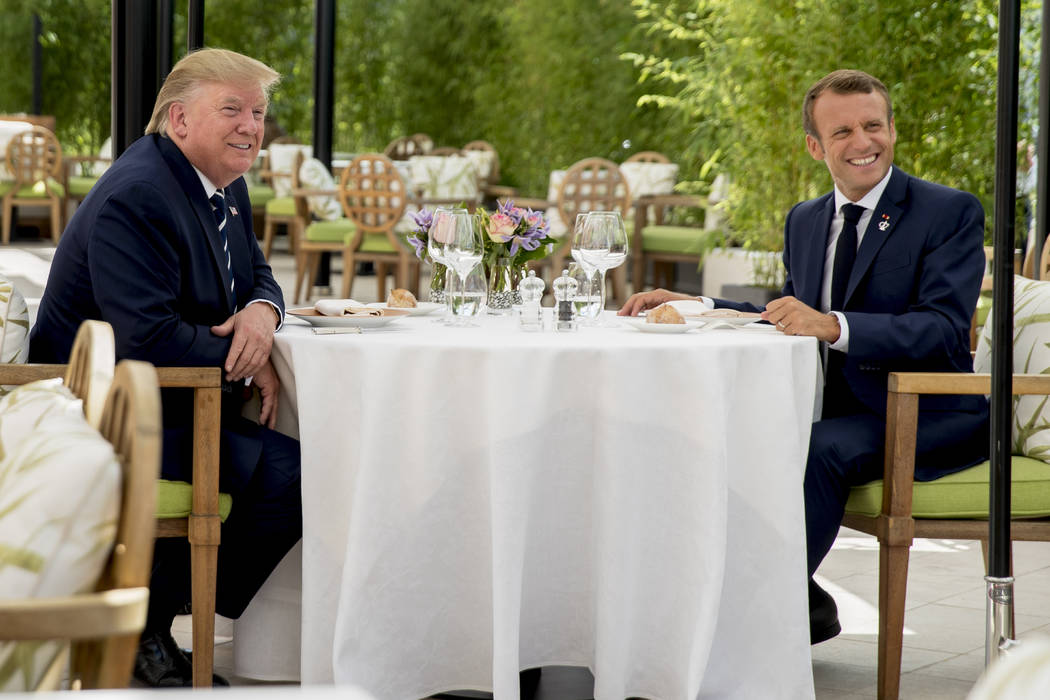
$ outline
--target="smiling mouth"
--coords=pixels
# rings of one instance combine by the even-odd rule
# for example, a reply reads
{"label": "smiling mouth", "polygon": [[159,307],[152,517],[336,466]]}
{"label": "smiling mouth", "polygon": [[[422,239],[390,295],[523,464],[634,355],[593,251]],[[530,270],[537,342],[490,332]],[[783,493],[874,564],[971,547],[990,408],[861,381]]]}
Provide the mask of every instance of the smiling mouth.
{"label": "smiling mouth", "polygon": [[852,165],[860,167],[868,166],[876,161],[878,157],[878,153],[861,158],[849,159],[848,162]]}
{"label": "smiling mouth", "polygon": [[247,151],[251,150],[251,144],[227,144],[236,149]]}

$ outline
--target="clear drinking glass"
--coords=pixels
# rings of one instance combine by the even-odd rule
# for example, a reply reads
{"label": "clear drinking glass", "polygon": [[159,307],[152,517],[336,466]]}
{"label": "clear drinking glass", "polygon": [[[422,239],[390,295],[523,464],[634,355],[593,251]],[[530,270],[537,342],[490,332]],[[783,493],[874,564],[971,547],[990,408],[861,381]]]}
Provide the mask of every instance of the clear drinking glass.
{"label": "clear drinking glass", "polygon": [[[447,239],[444,244],[445,263],[458,275],[460,294],[466,294],[466,278],[481,262],[484,252],[484,245],[479,216],[462,210],[452,210],[451,219],[454,223],[447,229],[442,230],[442,237]],[[470,322],[470,316],[462,315],[453,315],[453,325],[477,325]]]}
{"label": "clear drinking glass", "polygon": [[623,264],[628,252],[628,238],[621,214],[614,211],[592,211],[587,214],[580,233],[578,247],[574,239],[574,249],[578,251],[580,263],[596,268],[600,275],[600,310],[604,310],[606,298],[606,274],[608,270]]}
{"label": "clear drinking glass", "polygon": [[453,325],[477,325],[469,323],[470,319],[485,313],[488,288],[487,280],[484,271],[484,266],[476,265],[467,275],[462,282],[457,274],[450,276],[450,297],[452,301]]}
{"label": "clear drinking glass", "polygon": [[568,275],[576,280],[578,286],[574,301],[574,305],[577,317],[582,325],[592,325],[599,316],[601,311],[601,277],[596,269],[580,262],[572,262],[568,267]]}
{"label": "clear drinking glass", "polygon": [[[445,257],[445,248],[454,228],[454,212],[461,212],[466,215],[468,210],[449,207],[437,207],[434,212],[430,228],[428,232],[428,253],[432,261],[450,267]],[[452,316],[452,307],[451,300],[446,290],[445,297],[445,313],[437,322],[448,322]]]}

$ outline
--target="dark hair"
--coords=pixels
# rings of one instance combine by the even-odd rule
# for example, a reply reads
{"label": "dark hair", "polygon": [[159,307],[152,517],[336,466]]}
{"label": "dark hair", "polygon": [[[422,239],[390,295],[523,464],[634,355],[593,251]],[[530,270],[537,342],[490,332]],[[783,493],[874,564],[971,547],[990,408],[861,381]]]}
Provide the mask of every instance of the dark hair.
{"label": "dark hair", "polygon": [[876,78],[859,70],[844,70],[835,71],[827,75],[812,85],[807,92],[804,99],[802,119],[804,132],[819,140],[819,135],[816,130],[813,117],[813,105],[818,97],[826,91],[830,91],[841,95],[878,92],[883,96],[887,106],[887,118],[890,122],[893,117],[892,103],[886,86]]}

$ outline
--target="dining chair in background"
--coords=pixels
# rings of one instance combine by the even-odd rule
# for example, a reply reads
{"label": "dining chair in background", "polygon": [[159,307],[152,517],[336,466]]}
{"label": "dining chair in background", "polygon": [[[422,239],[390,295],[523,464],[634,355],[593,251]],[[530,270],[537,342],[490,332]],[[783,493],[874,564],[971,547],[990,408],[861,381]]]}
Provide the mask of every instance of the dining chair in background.
{"label": "dining chair in background", "polygon": [[672,161],[665,155],[656,151],[642,151],[631,155],[623,162],[628,163],[657,163],[668,164]]}
{"label": "dining chair in background", "polygon": [[14,135],[8,143],[5,158],[6,167],[12,180],[0,183],[2,214],[2,231],[0,235],[0,242],[6,246],[10,241],[15,206],[39,206],[48,207],[52,241],[57,244],[61,234],[63,222],[62,209],[64,194],[60,180],[62,176],[62,149],[58,140],[52,132],[40,125]]}
{"label": "dining chair in background", "polygon": [[285,225],[289,238],[289,251],[295,254],[295,226],[299,225],[295,202],[291,192],[299,186],[299,170],[304,160],[312,156],[312,147],[297,143],[290,137],[280,137],[270,144],[268,149],[267,162],[261,175],[268,178],[273,191],[273,197],[264,203],[265,212],[262,247],[266,260],[270,259],[274,237],[278,226]]}
{"label": "dining chair in background", "polygon": [[[105,323],[87,320],[78,331],[70,365],[0,365],[0,384],[24,384],[65,374],[64,387],[40,383],[22,387],[0,402],[6,424],[31,421],[35,429],[15,435],[0,429],[7,458],[26,460],[26,468],[13,470],[5,476],[4,492],[28,499],[4,510],[0,518],[0,539],[9,553],[15,546],[38,558],[28,596],[24,575],[19,584],[0,575],[0,591],[10,586],[21,590],[0,592],[0,640],[15,640],[0,644],[0,665],[12,672],[0,680],[4,690],[57,689],[69,659],[69,683],[72,688],[127,688],[141,632],[145,624],[152,553],[154,499],[160,463],[160,404],[156,374],[149,363],[125,360],[114,368],[112,329]],[[80,415],[80,429],[72,410],[77,404],[85,411],[99,411],[98,416]],[[102,450],[99,439],[113,446]],[[63,528],[49,536],[47,528]]]}
{"label": "dining chair in background", "polygon": [[[876,536],[879,542],[878,698],[895,699],[899,693],[909,552],[914,538],[979,540],[987,547],[990,465],[988,461],[929,482],[914,482],[915,449],[919,399],[921,395],[989,394],[990,390],[991,332],[987,325],[980,338],[974,364],[979,373],[890,373],[889,382],[885,467],[883,479],[851,489],[842,525]],[[1014,278],[1014,380],[1011,540],[1050,541],[1050,406],[1050,349],[1046,344],[1050,329],[1050,282],[1035,281],[1018,276]]]}
{"label": "dining chair in background", "polygon": [[514,188],[500,186],[500,163],[497,150],[492,144],[484,140],[473,140],[464,145],[462,149],[463,154],[473,162],[478,179],[479,189],[483,196],[492,199],[503,197],[513,197],[516,192]]}
{"label": "dining chair in background", "polygon": [[385,147],[383,154],[391,160],[407,160],[415,155],[428,155],[434,147],[433,140],[429,135],[422,133],[417,133],[410,136],[396,138]]}
{"label": "dining chair in background", "polygon": [[71,205],[78,206],[88,194],[101,175],[107,170],[112,161],[112,141],[108,137],[103,143],[97,156],[87,155],[63,156],[62,182],[64,197],[62,208],[62,213],[66,222],[70,216]]}

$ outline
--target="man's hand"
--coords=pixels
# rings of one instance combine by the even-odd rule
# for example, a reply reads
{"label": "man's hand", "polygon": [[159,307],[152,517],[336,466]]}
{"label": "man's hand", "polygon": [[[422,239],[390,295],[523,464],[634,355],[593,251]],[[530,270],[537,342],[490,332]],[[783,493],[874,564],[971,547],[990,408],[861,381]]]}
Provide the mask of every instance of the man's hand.
{"label": "man's hand", "polygon": [[788,296],[769,302],[761,315],[763,319],[776,325],[776,328],[786,335],[813,336],[823,341],[833,343],[839,339],[840,329],[837,317],[831,314],[826,314],[812,308],[795,298]]}
{"label": "man's hand", "polygon": [[280,384],[272,364],[267,360],[261,369],[255,372],[252,383],[259,388],[261,400],[259,422],[271,429],[275,428],[277,413],[278,397]]}
{"label": "man's hand", "polygon": [[221,325],[211,327],[211,333],[221,337],[226,337],[233,333],[232,344],[224,365],[226,381],[237,381],[257,373],[268,361],[273,341],[273,336],[276,325],[274,309],[267,303],[256,303],[249,305],[229,318]]}
{"label": "man's hand", "polygon": [[676,300],[696,300],[696,297],[660,289],[633,294],[618,312],[619,316],[635,316],[642,311],[656,307],[666,302]]}

